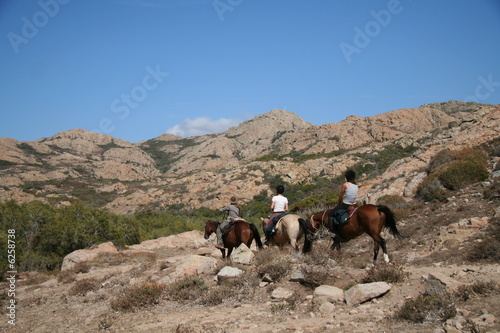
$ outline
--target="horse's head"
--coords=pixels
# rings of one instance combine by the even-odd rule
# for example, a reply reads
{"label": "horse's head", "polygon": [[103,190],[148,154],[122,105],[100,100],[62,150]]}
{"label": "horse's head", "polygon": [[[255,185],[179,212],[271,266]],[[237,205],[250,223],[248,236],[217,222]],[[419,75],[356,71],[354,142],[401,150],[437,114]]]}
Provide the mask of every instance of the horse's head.
{"label": "horse's head", "polygon": [[262,218],[261,216],[262,227],[265,228],[265,227],[269,220],[269,218]]}
{"label": "horse's head", "polygon": [[207,239],[209,238],[212,233],[216,232],[219,223],[214,221],[206,220],[205,225],[205,229],[204,238]]}
{"label": "horse's head", "polygon": [[315,216],[316,215],[311,215],[310,217],[309,215],[309,220],[311,229],[313,232],[318,230],[320,226],[320,220],[316,219]]}

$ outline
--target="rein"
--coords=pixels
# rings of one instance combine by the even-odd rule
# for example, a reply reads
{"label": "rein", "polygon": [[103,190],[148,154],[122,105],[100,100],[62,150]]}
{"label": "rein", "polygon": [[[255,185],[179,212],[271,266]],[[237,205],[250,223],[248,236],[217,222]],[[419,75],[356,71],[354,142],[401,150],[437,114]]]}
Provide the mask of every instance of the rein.
{"label": "rein", "polygon": [[350,211],[348,215],[347,219],[350,219],[352,217],[359,207],[359,206],[355,208]]}
{"label": "rein", "polygon": [[323,221],[327,211],[329,210],[325,210],[323,213],[321,220],[322,223]]}

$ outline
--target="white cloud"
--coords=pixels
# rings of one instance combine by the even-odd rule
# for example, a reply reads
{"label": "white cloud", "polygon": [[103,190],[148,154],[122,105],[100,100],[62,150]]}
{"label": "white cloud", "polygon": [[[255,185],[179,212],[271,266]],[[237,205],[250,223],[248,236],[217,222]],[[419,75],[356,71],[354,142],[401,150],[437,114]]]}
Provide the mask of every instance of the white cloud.
{"label": "white cloud", "polygon": [[180,136],[184,137],[197,136],[214,133],[219,133],[239,124],[244,120],[240,119],[234,119],[222,118],[215,120],[211,119],[207,117],[198,117],[200,118],[190,119],[188,118],[184,120],[182,124],[178,124],[166,130],[166,133]]}

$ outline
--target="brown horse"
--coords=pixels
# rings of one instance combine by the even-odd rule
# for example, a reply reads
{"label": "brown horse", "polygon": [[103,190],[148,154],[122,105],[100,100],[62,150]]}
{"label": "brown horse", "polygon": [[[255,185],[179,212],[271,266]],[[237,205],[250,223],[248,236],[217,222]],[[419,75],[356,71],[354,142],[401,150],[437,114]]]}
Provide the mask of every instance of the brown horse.
{"label": "brown horse", "polygon": [[[253,240],[255,239],[258,248],[262,249],[263,246],[260,237],[257,227],[254,225],[243,220],[239,220],[232,222],[234,224],[233,228],[225,235],[223,235],[224,248],[220,249],[224,259],[226,256],[226,252],[225,248],[229,249],[228,250],[227,257],[231,255],[233,248],[237,247],[243,243],[244,243],[249,249],[251,245]],[[205,229],[204,238],[208,239],[211,234],[215,233],[220,223],[215,221],[207,220],[205,224]]]}
{"label": "brown horse", "polygon": [[[337,233],[333,238],[332,250],[336,248],[340,251],[340,242],[346,242],[359,236],[366,232],[374,241],[374,251],[373,264],[376,263],[377,258],[380,247],[382,248],[385,262],[389,262],[389,258],[387,254],[386,241],[382,238],[380,234],[383,228],[388,228],[393,235],[397,237],[402,237],[396,227],[396,221],[393,213],[387,206],[379,205],[366,204],[357,208],[349,219],[346,224],[335,226]],[[326,210],[310,216],[311,230],[316,231],[322,226],[327,227],[332,232],[329,228],[329,214],[332,210]]]}

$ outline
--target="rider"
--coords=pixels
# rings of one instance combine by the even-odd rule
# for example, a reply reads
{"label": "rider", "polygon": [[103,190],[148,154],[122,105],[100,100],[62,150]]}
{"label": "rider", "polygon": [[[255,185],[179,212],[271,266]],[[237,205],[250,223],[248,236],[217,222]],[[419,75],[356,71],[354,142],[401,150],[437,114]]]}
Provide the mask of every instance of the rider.
{"label": "rider", "polygon": [[356,175],[353,170],[349,170],[345,172],[345,177],[346,181],[342,185],[339,197],[337,206],[333,208],[329,215],[329,229],[334,230],[333,225],[334,227],[334,215],[337,211],[342,210],[348,210],[348,207],[356,203],[356,200],[359,188],[356,182]]}
{"label": "rider", "polygon": [[230,205],[219,209],[222,212],[227,212],[227,216],[225,220],[218,227],[216,233],[217,238],[217,242],[216,247],[220,249],[224,248],[223,243],[222,236],[222,232],[227,225],[231,222],[235,220],[240,219],[239,215],[240,213],[240,207],[235,196],[232,196],[230,200]]}
{"label": "rider", "polygon": [[269,233],[267,228],[273,224],[273,218],[281,214],[285,213],[288,209],[288,200],[283,194],[285,190],[284,185],[278,185],[276,188],[277,195],[273,197],[270,208],[272,213],[265,227],[265,233],[266,239],[265,244],[268,245],[269,241],[271,235]]}

